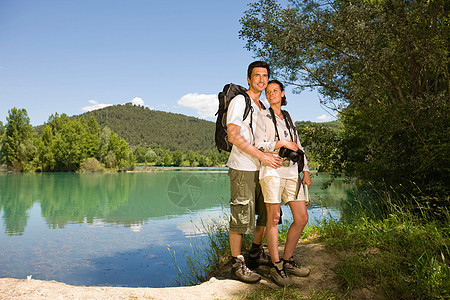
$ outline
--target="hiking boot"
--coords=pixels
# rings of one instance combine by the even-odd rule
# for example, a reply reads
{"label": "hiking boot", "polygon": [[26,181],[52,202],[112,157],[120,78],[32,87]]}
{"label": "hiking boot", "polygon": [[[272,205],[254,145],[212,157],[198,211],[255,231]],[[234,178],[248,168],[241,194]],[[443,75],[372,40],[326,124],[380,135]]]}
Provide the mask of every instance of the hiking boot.
{"label": "hiking boot", "polygon": [[270,256],[265,254],[264,249],[262,245],[261,245],[257,248],[253,248],[249,250],[248,255],[248,267],[252,269],[255,269],[259,267],[259,265],[269,265],[271,261]]}
{"label": "hiking boot", "polygon": [[305,277],[309,275],[310,273],[310,269],[306,267],[301,266],[294,261],[293,255],[291,258],[287,260],[283,260],[285,264],[284,264],[286,272],[290,275],[293,275],[299,277]]}
{"label": "hiking boot", "polygon": [[233,259],[231,273],[232,278],[235,279],[248,283],[255,283],[261,280],[261,276],[258,274],[252,271],[246,266],[244,258],[242,255],[238,255],[236,259]]}
{"label": "hiking boot", "polygon": [[287,273],[286,273],[284,260],[283,262],[282,260],[280,261],[272,264],[272,265],[270,269],[270,274],[272,278],[276,284],[282,287],[293,284],[292,280],[289,278]]}

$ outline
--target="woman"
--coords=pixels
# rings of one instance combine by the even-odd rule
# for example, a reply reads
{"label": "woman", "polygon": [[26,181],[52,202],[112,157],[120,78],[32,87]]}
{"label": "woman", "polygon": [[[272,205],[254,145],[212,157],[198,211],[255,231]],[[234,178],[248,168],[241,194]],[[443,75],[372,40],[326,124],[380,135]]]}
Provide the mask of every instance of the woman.
{"label": "woman", "polygon": [[[303,183],[309,186],[312,184],[306,158],[299,156],[305,160],[303,170],[298,170],[298,164],[287,158],[283,158],[283,167],[275,168],[262,164],[259,175],[263,195],[267,211],[266,236],[272,263],[270,270],[271,276],[278,285],[283,286],[293,283],[288,275],[303,276],[308,276],[311,271],[307,268],[299,266],[293,259],[294,250],[304,228],[308,221],[308,216],[305,197],[302,184],[299,185],[299,171],[304,171]],[[277,80],[270,80],[266,89],[266,97],[270,105],[270,109],[261,111],[258,120],[255,136],[255,146],[264,152],[273,152],[277,156],[280,148],[284,147],[295,152],[303,149],[299,141],[296,129],[288,114],[281,110],[281,106],[286,105],[286,98],[283,84]],[[293,222],[288,231],[283,256],[281,260],[278,252],[278,223],[280,216],[280,210],[281,200],[290,207],[293,217]]]}

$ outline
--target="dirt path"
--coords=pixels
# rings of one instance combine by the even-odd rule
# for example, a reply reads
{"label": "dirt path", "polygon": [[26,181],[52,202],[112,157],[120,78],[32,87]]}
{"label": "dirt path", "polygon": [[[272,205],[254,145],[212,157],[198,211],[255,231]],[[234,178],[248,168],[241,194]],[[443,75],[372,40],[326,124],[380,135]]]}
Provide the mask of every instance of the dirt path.
{"label": "dirt path", "polygon": [[[255,289],[265,286],[273,288],[278,288],[269,278],[263,275],[268,274],[268,267],[260,267],[258,271],[264,276],[260,283],[251,285],[228,279],[229,268],[225,268],[217,276],[198,286],[165,288],[136,288],[114,287],[95,287],[73,286],[53,281],[48,281],[4,278],[0,278],[0,299],[127,299],[193,299],[197,300],[206,299],[236,299]],[[336,256],[331,254],[325,250],[324,246],[313,240],[300,242],[295,252],[295,257],[311,270],[310,276],[303,278],[295,278],[295,286],[299,288],[299,292],[307,296],[313,290],[328,290],[332,292],[338,292],[338,285],[333,272],[330,270],[337,266],[338,260]]]}

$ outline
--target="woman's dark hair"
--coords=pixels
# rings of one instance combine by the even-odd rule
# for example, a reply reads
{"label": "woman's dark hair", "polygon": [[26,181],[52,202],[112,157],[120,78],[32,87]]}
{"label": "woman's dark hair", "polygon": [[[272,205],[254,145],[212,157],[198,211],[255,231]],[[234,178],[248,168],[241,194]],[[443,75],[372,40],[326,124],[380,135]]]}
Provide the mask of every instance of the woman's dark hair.
{"label": "woman's dark hair", "polygon": [[270,68],[268,64],[266,62],[262,61],[254,61],[248,66],[248,70],[247,74],[248,78],[251,78],[252,70],[257,67],[266,68],[268,73],[268,77],[270,78]]}
{"label": "woman's dark hair", "polygon": [[[274,83],[278,85],[279,85],[280,89],[280,91],[284,91],[285,89],[284,90],[284,85],[279,81],[275,79],[268,81],[268,85]],[[283,106],[287,105],[286,95],[282,97],[281,106]]]}

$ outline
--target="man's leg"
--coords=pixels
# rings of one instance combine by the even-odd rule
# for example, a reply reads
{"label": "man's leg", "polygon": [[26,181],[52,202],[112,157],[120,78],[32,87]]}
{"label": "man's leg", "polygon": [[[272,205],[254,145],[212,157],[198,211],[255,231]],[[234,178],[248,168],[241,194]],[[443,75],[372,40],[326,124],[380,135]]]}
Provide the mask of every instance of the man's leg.
{"label": "man's leg", "polygon": [[256,225],[254,234],[254,238],[253,243],[259,245],[261,245],[263,242],[265,235],[266,227],[264,226]]}
{"label": "man's leg", "polygon": [[242,234],[251,233],[254,229],[254,191],[255,187],[252,181],[253,176],[253,172],[245,171],[241,171],[229,169],[231,198],[230,205],[230,227],[229,234],[230,248],[232,256],[231,262],[232,264],[231,274],[232,278],[245,282],[252,283],[258,282],[261,278],[261,276],[247,268],[245,260],[241,254],[242,242]]}
{"label": "man's leg", "polygon": [[233,257],[236,257],[241,254],[242,240],[242,234],[240,234],[236,232],[230,230],[229,233],[229,240],[230,244],[231,254]]}
{"label": "man's leg", "polygon": [[257,268],[261,264],[267,264],[271,261],[265,254],[262,246],[266,232],[266,228],[265,226],[267,219],[267,213],[264,201],[264,199],[259,180],[259,172],[256,172],[254,177],[255,185],[255,212],[258,216],[254,233],[254,237],[252,245],[249,251],[249,257],[248,264],[250,268]]}

